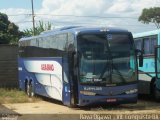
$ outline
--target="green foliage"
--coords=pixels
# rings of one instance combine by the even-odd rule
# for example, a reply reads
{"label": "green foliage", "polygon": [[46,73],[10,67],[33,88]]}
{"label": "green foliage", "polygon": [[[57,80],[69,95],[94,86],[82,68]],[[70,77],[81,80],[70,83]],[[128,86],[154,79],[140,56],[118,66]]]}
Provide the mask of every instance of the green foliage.
{"label": "green foliage", "polygon": [[142,13],[139,18],[138,20],[144,23],[145,24],[154,23],[158,29],[159,27],[160,29],[160,7],[156,7],[152,8],[146,9],[147,8],[143,9]]}
{"label": "green foliage", "polygon": [[[50,24],[52,23],[47,22],[49,23],[44,23],[43,21],[39,21],[37,25],[36,23],[35,31],[35,35],[39,35],[40,33],[44,31],[51,30],[52,25]],[[33,28],[28,29],[24,30],[24,32],[25,36],[33,36],[34,35],[34,31]]]}
{"label": "green foliage", "polygon": [[13,23],[8,20],[8,16],[6,14],[0,13],[0,44],[17,44],[19,39],[20,39],[21,36],[22,38],[23,32],[20,32],[18,26],[17,26]]}

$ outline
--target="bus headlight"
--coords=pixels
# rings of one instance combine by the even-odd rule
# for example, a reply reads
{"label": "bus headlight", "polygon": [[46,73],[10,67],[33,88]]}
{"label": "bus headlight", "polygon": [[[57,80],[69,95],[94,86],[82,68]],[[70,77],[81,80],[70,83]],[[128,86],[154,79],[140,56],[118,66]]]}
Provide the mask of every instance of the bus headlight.
{"label": "bus headlight", "polygon": [[96,93],[88,91],[80,91],[81,94],[86,95],[95,96],[96,94]]}
{"label": "bus headlight", "polygon": [[138,92],[138,89],[131,89],[133,90],[129,90],[124,93],[128,94],[133,94]]}

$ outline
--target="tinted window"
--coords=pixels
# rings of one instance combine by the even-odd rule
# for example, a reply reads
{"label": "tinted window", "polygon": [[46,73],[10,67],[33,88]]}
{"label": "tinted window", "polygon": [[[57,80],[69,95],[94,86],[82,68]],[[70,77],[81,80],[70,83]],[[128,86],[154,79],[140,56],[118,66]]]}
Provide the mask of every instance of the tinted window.
{"label": "tinted window", "polygon": [[66,49],[67,39],[68,41],[67,34],[59,34],[61,35],[57,35],[57,42],[56,40],[57,44],[57,49],[60,50],[65,50]]}
{"label": "tinted window", "polygon": [[154,49],[157,44],[157,36],[151,36],[150,41],[151,39],[150,46],[151,44],[150,50],[151,54],[154,54]]}
{"label": "tinted window", "polygon": [[135,43],[136,49],[142,50],[142,38],[137,38],[139,39],[135,39]]}
{"label": "tinted window", "polygon": [[[138,38],[135,39],[135,44],[137,49],[142,50],[142,46],[144,46],[144,55],[153,55],[154,53],[154,49],[157,44],[157,35],[153,35],[155,36],[150,36]],[[142,44],[144,40],[144,45],[142,45]]]}
{"label": "tinted window", "polygon": [[19,44],[20,48],[19,49],[19,55],[25,57],[45,57],[58,56],[62,56],[68,49],[73,50],[74,46],[73,41],[74,43],[74,34],[68,33],[63,33],[61,34],[53,35],[41,37],[30,39],[32,40],[28,40],[20,41]]}
{"label": "tinted window", "polygon": [[74,49],[74,34],[70,33],[68,33],[68,42],[67,40],[68,44],[67,42],[68,48],[67,50],[69,51],[73,51]]}
{"label": "tinted window", "polygon": [[150,40],[147,38],[145,38],[144,41],[144,54],[150,54]]}
{"label": "tinted window", "polygon": [[80,68],[79,66],[80,74],[80,82],[83,84],[105,85],[110,84],[124,84],[128,83],[133,82],[136,80],[133,76],[134,72],[134,52],[132,39],[129,34],[115,33],[110,33],[106,34],[102,33],[86,33],[84,34],[80,34],[78,37],[77,43],[78,47],[77,46],[80,57],[79,59],[80,61]]}
{"label": "tinted window", "polygon": [[32,41],[31,39],[30,46],[38,46],[38,43],[37,39],[33,39]]}

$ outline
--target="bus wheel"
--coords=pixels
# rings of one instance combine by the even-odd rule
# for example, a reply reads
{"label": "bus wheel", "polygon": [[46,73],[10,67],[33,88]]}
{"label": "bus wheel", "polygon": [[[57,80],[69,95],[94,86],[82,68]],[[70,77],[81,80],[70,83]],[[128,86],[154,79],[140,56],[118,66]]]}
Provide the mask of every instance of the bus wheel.
{"label": "bus wheel", "polygon": [[157,102],[159,102],[160,100],[160,92],[156,87],[155,85],[154,87],[154,97]]}
{"label": "bus wheel", "polygon": [[35,95],[33,88],[33,83],[31,81],[30,86],[30,97],[36,96]]}
{"label": "bus wheel", "polygon": [[27,82],[26,88],[26,92],[29,97],[33,97],[34,95],[33,86],[31,82]]}
{"label": "bus wheel", "polygon": [[74,104],[74,100],[73,99],[75,98],[71,98],[71,105],[68,107],[72,108],[76,108],[78,106]]}
{"label": "bus wheel", "polygon": [[28,81],[26,84],[26,93],[30,98],[30,86]]}

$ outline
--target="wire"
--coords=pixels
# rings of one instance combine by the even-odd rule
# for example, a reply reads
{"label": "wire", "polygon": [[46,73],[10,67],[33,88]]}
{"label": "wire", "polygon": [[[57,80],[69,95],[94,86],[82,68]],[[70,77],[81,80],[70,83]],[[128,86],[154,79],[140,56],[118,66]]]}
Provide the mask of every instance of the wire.
{"label": "wire", "polygon": [[[71,15],[64,15],[48,14],[35,14],[36,17],[40,17],[42,19],[46,19],[42,17],[39,16],[51,16],[66,17],[77,17],[92,18],[101,18],[110,19],[119,18],[134,19],[139,19],[135,17],[114,17],[98,16],[87,16]],[[50,23],[54,23],[67,24],[73,24],[71,25],[76,24],[80,24],[95,25],[105,25],[108,23],[101,23],[101,24],[93,22],[82,22],[66,21],[62,21],[48,20],[52,22]],[[124,24],[126,25],[120,24],[116,25],[113,26],[126,26],[141,27],[151,27],[155,26],[153,25],[148,24],[147,26],[145,25],[138,25],[130,24],[128,25]],[[10,15],[7,16],[20,16],[24,15],[26,16],[30,16],[33,14],[14,14]],[[33,22],[29,20],[27,22],[26,20],[24,21],[22,20],[18,22],[14,22],[17,24],[26,23]],[[38,20],[37,20],[34,22],[38,22]],[[48,22],[47,20],[46,22]]]}
{"label": "wire", "polygon": [[11,14],[6,16],[27,16],[25,15],[29,16],[33,14]]}
{"label": "wire", "polygon": [[33,21],[21,21],[17,22],[14,23],[18,24],[31,22]]}
{"label": "wire", "polygon": [[[64,15],[50,14],[35,14],[35,16],[51,16],[64,17],[76,17],[89,18],[110,18],[110,19],[114,18],[112,19],[117,18],[121,18],[134,19],[139,19],[136,17],[118,17],[114,16],[116,17],[112,16],[108,17],[110,16],[92,16],[78,15]],[[33,14],[13,14],[11,15],[7,15],[10,16],[19,16],[26,15],[30,16]]]}
{"label": "wire", "polygon": [[94,18],[124,18],[135,19],[139,19],[135,17],[114,17],[110,16],[112,17],[102,16],[87,16],[73,15],[63,15],[49,14],[36,14],[34,15],[41,16],[53,16],[66,17],[81,17]]}
{"label": "wire", "polygon": [[[90,22],[91,23],[85,22],[78,22],[64,21],[50,21],[52,24],[57,24],[55,23],[59,24],[57,23],[62,24],[71,24],[71,25],[75,24],[78,25],[76,24],[87,25],[94,25],[92,26],[99,25],[103,25],[107,26],[105,23],[101,24],[93,22],[92,23]],[[122,24],[118,24],[116,25],[116,24],[112,26],[127,26],[140,27],[152,27],[155,25],[144,26],[146,25],[135,25],[133,24],[131,25],[132,24],[128,25],[124,24],[126,25]],[[20,21],[18,22],[14,22],[17,24],[23,24],[21,23],[25,24],[23,23],[29,23],[30,22],[31,23],[33,21]],[[35,23],[36,21],[36,23],[40,21],[36,20]],[[44,22],[48,22],[49,21],[44,21]]]}

